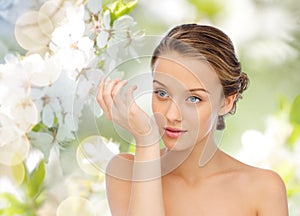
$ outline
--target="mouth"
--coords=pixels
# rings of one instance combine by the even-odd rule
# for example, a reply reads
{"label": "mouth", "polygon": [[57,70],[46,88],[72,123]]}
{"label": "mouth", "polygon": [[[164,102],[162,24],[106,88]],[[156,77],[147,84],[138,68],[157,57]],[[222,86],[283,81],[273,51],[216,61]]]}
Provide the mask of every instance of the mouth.
{"label": "mouth", "polygon": [[182,135],[188,131],[186,130],[178,129],[176,128],[166,127],[164,128],[165,132],[165,133],[168,137],[173,138],[177,138],[181,136]]}

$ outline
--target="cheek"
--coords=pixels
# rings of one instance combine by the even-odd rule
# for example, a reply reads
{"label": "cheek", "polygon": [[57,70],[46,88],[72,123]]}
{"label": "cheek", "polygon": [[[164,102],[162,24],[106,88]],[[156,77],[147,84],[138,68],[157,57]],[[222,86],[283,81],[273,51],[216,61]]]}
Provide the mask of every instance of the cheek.
{"label": "cheek", "polygon": [[198,113],[200,125],[199,123],[199,130],[200,132],[205,134],[209,132],[214,129],[215,125],[217,120],[218,114],[217,110],[214,110],[212,106],[210,106],[205,109],[204,109],[199,112]]}
{"label": "cheek", "polygon": [[205,134],[211,130],[212,130],[216,122],[218,116],[216,110],[213,110],[213,107],[209,104],[203,104],[203,105],[195,109],[194,111],[190,110],[190,111],[186,116],[189,120],[187,121],[189,121],[192,128],[195,128],[198,133]]}
{"label": "cheek", "polygon": [[162,111],[162,109],[160,108],[162,108],[160,104],[154,96],[152,96],[152,109],[153,113],[161,113]]}
{"label": "cheek", "polygon": [[160,125],[164,124],[165,120],[164,122],[165,111],[164,110],[166,109],[166,105],[160,101],[159,102],[156,98],[152,97],[152,111],[153,113],[157,124]]}

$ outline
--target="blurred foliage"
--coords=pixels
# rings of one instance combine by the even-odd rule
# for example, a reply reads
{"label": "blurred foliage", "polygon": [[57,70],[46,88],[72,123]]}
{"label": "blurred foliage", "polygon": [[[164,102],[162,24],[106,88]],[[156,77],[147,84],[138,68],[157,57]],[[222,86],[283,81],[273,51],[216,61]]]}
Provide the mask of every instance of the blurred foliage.
{"label": "blurred foliage", "polygon": [[293,102],[291,106],[290,113],[289,111],[290,117],[290,123],[292,124],[293,128],[293,130],[289,138],[289,142],[291,145],[292,148],[298,139],[299,139],[300,135],[300,95],[298,95]]}
{"label": "blurred foliage", "polygon": [[[295,98],[292,102],[292,104],[288,99],[284,98],[281,98],[279,105],[280,109],[279,110],[279,115],[287,115],[288,117],[289,123],[290,123],[292,127],[292,131],[289,136],[286,142],[288,150],[292,152],[293,152],[296,142],[299,146],[300,142],[300,94],[295,97]],[[295,195],[300,194],[300,180],[297,176],[297,171],[295,166],[287,162],[280,165],[281,166],[276,168],[284,180],[285,184],[286,184],[287,192],[288,197],[291,197]]]}
{"label": "blurred foliage", "polygon": [[198,13],[201,18],[204,17],[209,19],[214,20],[216,16],[218,16],[223,10],[225,3],[224,1],[220,0],[187,0],[187,2],[188,2],[194,6],[197,10]]}
{"label": "blurred foliage", "polygon": [[14,194],[8,193],[0,193],[0,201],[6,204],[4,208],[0,209],[0,215],[11,216],[18,215],[35,216],[36,211],[43,203],[45,201],[46,193],[44,186],[45,170],[45,165],[42,159],[36,166],[34,170],[29,172],[24,163],[25,169],[25,176],[20,188],[22,193],[22,200],[18,199]]}
{"label": "blurred foliage", "polygon": [[[264,121],[262,117],[273,112],[276,108],[272,106],[275,100],[273,96],[279,93],[287,97],[279,101],[280,111],[289,115],[289,120],[293,129],[287,141],[287,147],[293,152],[295,144],[300,140],[300,103],[299,76],[298,72],[300,67],[300,27],[293,30],[287,43],[295,49],[298,53],[297,59],[288,59],[280,64],[273,64],[262,59],[249,59],[247,55],[248,49],[247,44],[241,44],[239,47],[240,57],[243,67],[246,72],[250,72],[251,84],[255,86],[250,94],[245,97],[247,102],[241,101],[244,105],[244,111],[236,121],[243,122],[242,126],[239,122],[228,131],[232,131],[229,143],[237,143],[241,140],[239,134],[246,128],[258,128],[262,129],[263,125],[260,121]],[[8,193],[4,193],[0,194],[0,201],[8,205],[4,208],[0,209],[0,215],[35,215],[36,210],[41,206],[46,196],[46,192],[44,183],[45,171],[44,161],[40,161],[31,173],[25,168],[25,176],[20,188],[24,199],[21,200],[12,194]],[[137,6],[138,11],[133,13],[140,16],[135,18],[142,27],[150,29],[150,34],[154,32],[163,32],[171,26],[166,26],[155,17],[145,17],[147,8],[139,8],[136,0],[132,1],[119,0],[114,2],[110,0],[102,0],[102,5],[106,5],[111,15],[111,23],[119,17],[130,12]],[[79,131],[78,138],[82,139],[88,135],[100,133],[107,137],[112,137],[115,142],[120,143],[120,151],[134,152],[134,146],[125,141],[131,139],[129,135],[125,139],[118,134],[114,128],[113,124],[107,120],[104,116],[97,120],[97,124],[101,131],[96,131],[91,122],[94,122],[89,113],[84,113],[83,120],[80,124],[85,126],[85,131]],[[217,24],[217,17],[224,13],[223,9],[226,1],[218,0],[187,0],[185,1],[194,6],[198,13],[196,19],[207,19]],[[265,8],[271,5],[279,5],[288,13],[292,13],[300,25],[300,19],[299,15],[300,7],[299,0],[252,0],[256,7],[258,13],[261,8]],[[299,181],[295,178],[297,174],[294,167],[289,164],[283,164],[276,169],[282,176],[287,186],[287,191],[289,197],[300,193]],[[72,152],[72,156],[74,161],[74,150],[67,148],[61,150],[67,152]],[[34,130],[42,130],[43,125],[37,125]],[[66,166],[70,166],[71,162],[65,159]],[[262,40],[258,36],[252,40]],[[248,113],[253,113],[258,114],[254,117]],[[292,98],[295,98],[292,103],[288,101]]]}
{"label": "blurred foliage", "polygon": [[124,0],[119,0],[112,3],[112,4],[108,6],[104,5],[104,10],[108,9],[110,11],[111,21],[110,20],[111,27],[115,20],[116,20],[120,17],[126,14],[128,14],[133,10],[136,5],[138,1],[137,0],[128,2],[129,3],[125,3]]}

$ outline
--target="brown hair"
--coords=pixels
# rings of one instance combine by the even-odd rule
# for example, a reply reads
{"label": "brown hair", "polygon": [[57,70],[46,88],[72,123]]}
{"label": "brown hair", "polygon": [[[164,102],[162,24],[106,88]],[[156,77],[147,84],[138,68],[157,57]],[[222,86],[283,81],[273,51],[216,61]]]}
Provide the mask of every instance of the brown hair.
{"label": "brown hair", "polygon": [[[247,75],[243,72],[241,70],[240,62],[237,60],[232,42],[228,36],[220,30],[212,26],[193,24],[184,24],[175,27],[164,37],[154,51],[151,61],[152,70],[158,57],[169,51],[175,51],[184,56],[205,58],[211,65],[217,74],[223,87],[224,97],[236,94],[237,96],[232,108],[229,113],[234,114],[236,110],[236,102],[242,98],[241,93],[247,88],[249,81]],[[223,116],[219,116],[219,120],[217,125],[217,129],[224,129],[225,127]]]}

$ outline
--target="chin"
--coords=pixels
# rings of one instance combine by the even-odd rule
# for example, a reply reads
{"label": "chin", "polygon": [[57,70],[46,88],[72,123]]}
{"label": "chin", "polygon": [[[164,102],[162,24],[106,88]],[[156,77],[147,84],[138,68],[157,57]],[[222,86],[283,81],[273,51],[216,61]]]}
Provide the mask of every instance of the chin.
{"label": "chin", "polygon": [[185,142],[183,142],[183,140],[174,139],[174,140],[162,137],[164,138],[162,139],[166,148],[169,150],[167,151],[185,151],[190,149],[194,147],[194,144],[190,144]]}

